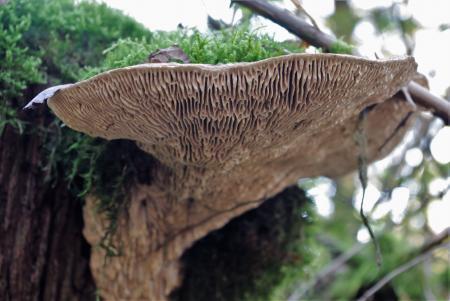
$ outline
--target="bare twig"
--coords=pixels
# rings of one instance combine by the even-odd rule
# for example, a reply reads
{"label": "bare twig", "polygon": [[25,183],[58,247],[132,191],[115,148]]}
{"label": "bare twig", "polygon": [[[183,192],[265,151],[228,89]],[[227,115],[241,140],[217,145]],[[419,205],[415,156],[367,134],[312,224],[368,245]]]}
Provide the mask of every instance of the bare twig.
{"label": "bare twig", "polygon": [[[231,0],[231,2],[241,5],[250,9],[260,15],[283,27],[290,32],[314,46],[322,48],[328,51],[339,42],[336,38],[323,32],[312,26],[286,9],[283,9],[273,4],[263,0]],[[416,83],[411,81],[407,87],[415,103],[428,109],[433,111],[434,115],[442,118],[446,125],[450,125],[450,103],[442,98],[432,94],[427,90]]]}
{"label": "bare twig", "polygon": [[345,264],[351,259],[358,254],[364,249],[365,245],[358,243],[354,245],[348,250],[337,257],[328,265],[318,273],[314,280],[310,282],[305,285],[297,285],[298,289],[297,289],[288,297],[287,301],[294,301],[303,300],[304,296],[308,294],[309,291],[314,291],[325,283],[329,282],[329,278],[333,278],[334,275],[338,273]]}
{"label": "bare twig", "polygon": [[450,243],[443,243],[448,237],[449,228],[447,229],[444,234],[437,237],[433,239],[431,243],[421,249],[418,256],[416,256],[410,260],[393,270],[385,276],[373,286],[365,292],[363,296],[356,301],[366,301],[384,286],[397,276],[409,270],[430,257],[436,249],[447,247],[450,247]]}
{"label": "bare twig", "polygon": [[422,253],[426,252],[435,247],[440,245],[448,239],[449,239],[450,235],[450,228],[447,228],[439,234],[434,237],[425,243],[418,252],[418,253]]}
{"label": "bare twig", "polygon": [[362,198],[360,208],[360,216],[366,229],[367,229],[373,242],[375,250],[377,267],[380,268],[382,264],[382,257],[380,248],[377,240],[371,227],[368,219],[363,210],[365,197],[368,181],[367,149],[367,141],[365,131],[365,123],[367,115],[369,109],[367,108],[360,113],[356,134],[355,132],[355,139],[358,146],[359,153],[358,156],[358,164],[359,178],[362,188]]}
{"label": "bare twig", "polygon": [[439,117],[443,120],[446,125],[450,125],[450,103],[442,98],[435,95],[431,93],[426,89],[420,85],[416,83],[411,81],[408,85],[408,89],[416,104],[418,104],[426,108],[432,109],[434,111],[434,115]]}
{"label": "bare twig", "polygon": [[415,111],[417,110],[417,107],[409,92],[409,90],[405,87],[404,86],[401,90],[404,96],[404,97],[410,105],[414,112]]}
{"label": "bare twig", "polygon": [[292,0],[290,1],[294,4],[295,8],[296,6],[297,14],[302,13],[308,18],[313,25],[313,26],[319,30],[321,30],[320,29],[317,23],[313,17],[304,9],[299,0]]}
{"label": "bare twig", "polygon": [[289,11],[278,7],[265,1],[257,0],[232,0],[232,2],[246,7],[266,18],[267,18],[283,27],[292,33],[310,44],[327,50],[336,40],[335,38],[321,31],[295,15]]}

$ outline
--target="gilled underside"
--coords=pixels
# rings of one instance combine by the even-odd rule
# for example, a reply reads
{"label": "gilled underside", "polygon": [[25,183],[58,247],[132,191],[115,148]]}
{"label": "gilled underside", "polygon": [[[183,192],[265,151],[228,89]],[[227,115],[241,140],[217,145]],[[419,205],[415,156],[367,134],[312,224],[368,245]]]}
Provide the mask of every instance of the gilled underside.
{"label": "gilled underside", "polygon": [[[104,265],[104,250],[93,247],[91,265],[98,288],[105,299],[162,300],[180,283],[178,259],[186,248],[209,232],[222,226],[233,217],[259,205],[262,201],[275,194],[301,177],[341,175],[356,168],[359,151],[354,138],[359,114],[364,108],[375,105],[368,113],[365,132],[368,141],[367,158],[370,162],[385,155],[399,142],[412,119],[410,105],[397,97],[391,97],[414,76],[416,66],[412,58],[373,61],[347,56],[324,54],[316,55],[301,54],[280,57],[258,62],[216,66],[165,64],[142,65],[110,71],[62,90],[49,100],[48,105],[71,128],[91,135],[111,139],[132,139],[144,150],[162,162],[150,185],[136,185],[130,192],[129,208],[120,215],[115,239],[122,248],[122,256],[112,258]],[[95,212],[95,198],[90,196],[85,209],[85,236],[92,245],[98,244],[103,235],[107,221]]]}

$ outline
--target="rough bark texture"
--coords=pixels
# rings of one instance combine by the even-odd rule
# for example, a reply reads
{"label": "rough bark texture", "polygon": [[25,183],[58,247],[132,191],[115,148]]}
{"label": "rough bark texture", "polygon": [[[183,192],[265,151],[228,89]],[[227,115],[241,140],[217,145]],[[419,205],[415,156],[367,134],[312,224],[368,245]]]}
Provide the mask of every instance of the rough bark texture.
{"label": "rough bark texture", "polygon": [[[67,184],[62,181],[58,182],[53,186],[43,181],[45,176],[41,164],[46,160],[42,147],[42,137],[38,135],[21,135],[8,125],[0,137],[0,301],[17,300],[95,300],[95,289],[89,267],[90,248],[82,236],[82,215],[81,202],[71,197],[67,190]],[[20,118],[33,124],[34,127],[44,126],[50,115],[41,110]]]}

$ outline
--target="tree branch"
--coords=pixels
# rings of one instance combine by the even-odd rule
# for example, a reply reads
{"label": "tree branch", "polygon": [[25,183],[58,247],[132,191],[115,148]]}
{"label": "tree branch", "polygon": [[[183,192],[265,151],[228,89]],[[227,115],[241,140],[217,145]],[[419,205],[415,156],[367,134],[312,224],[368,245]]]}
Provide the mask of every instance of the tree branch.
{"label": "tree branch", "polygon": [[[312,26],[286,9],[283,9],[264,0],[231,0],[231,2],[245,7],[283,27],[293,34],[314,46],[319,47],[329,52],[335,45],[339,43],[339,40],[332,36],[327,34]],[[442,118],[446,125],[450,125],[450,103],[438,96],[434,95],[416,83],[411,81],[407,86],[410,93],[416,103],[423,107],[432,111],[435,116]]]}
{"label": "tree branch", "polygon": [[336,42],[336,38],[324,33],[317,28],[309,24],[286,9],[282,9],[268,2],[259,0],[232,0],[231,2],[241,5],[274,22],[283,27],[293,34],[299,37],[314,46],[329,50],[329,47]]}
{"label": "tree branch", "polygon": [[366,245],[357,243],[350,248],[350,249],[336,257],[333,261],[320,271],[318,272],[316,277],[310,282],[305,285],[299,283],[296,285],[297,289],[293,291],[287,299],[287,301],[294,301],[303,300],[307,294],[311,291],[313,292],[317,290],[318,287],[322,287],[327,285],[330,281],[341,269],[347,262],[362,251]]}
{"label": "tree branch", "polygon": [[411,95],[416,103],[428,109],[432,109],[435,116],[439,117],[443,120],[446,125],[450,125],[450,103],[442,98],[435,95],[431,93],[426,89],[420,85],[412,81],[407,85],[407,87]]}
{"label": "tree branch", "polygon": [[420,263],[431,257],[434,252],[435,251],[440,248],[450,248],[450,242],[444,243],[449,236],[450,229],[446,229],[442,234],[437,236],[420,249],[417,256],[414,257],[410,260],[393,270],[385,276],[363,294],[357,301],[366,301],[384,286],[397,276],[407,271],[415,266]]}

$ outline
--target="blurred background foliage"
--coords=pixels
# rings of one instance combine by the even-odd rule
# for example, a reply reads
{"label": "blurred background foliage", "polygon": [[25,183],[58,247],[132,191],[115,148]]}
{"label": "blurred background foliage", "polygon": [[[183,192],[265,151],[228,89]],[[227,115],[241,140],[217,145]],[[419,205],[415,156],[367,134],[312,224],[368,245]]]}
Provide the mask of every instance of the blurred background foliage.
{"label": "blurred background foliage", "polygon": [[[33,94],[48,86],[77,81],[109,69],[144,62],[150,53],[177,43],[195,63],[226,63],[240,61],[253,61],[292,52],[313,51],[309,45],[298,40],[278,41],[271,35],[261,34],[254,22],[256,16],[250,11],[233,6],[239,14],[231,24],[220,20],[209,19],[210,30],[206,33],[181,26],[172,32],[152,32],[131,18],[105,5],[89,1],[57,0],[11,0],[0,6],[0,135],[8,125],[25,135],[43,134],[48,161],[41,163],[49,181],[63,177],[74,194],[81,198],[94,187],[105,196],[101,209],[113,211],[118,209],[116,198],[123,198],[123,180],[133,178],[134,164],[122,152],[130,148],[112,147],[108,143],[73,132],[51,116],[48,127],[36,129],[26,122],[20,109]],[[337,179],[300,179],[299,184],[315,202],[316,214],[311,214],[312,224],[305,229],[316,239],[307,246],[309,254],[314,254],[297,278],[276,293],[276,298],[284,297],[290,300],[349,300],[358,296],[388,273],[417,256],[421,248],[443,231],[448,231],[450,206],[450,168],[448,157],[438,157],[435,145],[439,143],[450,153],[449,141],[437,141],[449,127],[443,128],[442,123],[424,113],[417,121],[412,131],[390,157],[372,165],[369,170],[370,181],[364,208],[381,246],[383,265],[377,269],[374,251],[358,213],[361,202],[361,187],[354,174]],[[375,28],[374,37],[388,33],[404,44],[405,54],[415,54],[415,32],[422,26],[413,16],[404,13],[409,1],[392,1],[391,5],[385,5],[365,10],[357,8],[350,1],[335,1],[334,11],[322,23],[338,37],[349,43],[359,46],[354,33],[358,23],[369,22]],[[390,281],[379,293],[378,300],[443,300],[449,298],[450,273],[448,249],[441,249],[421,263]],[[445,31],[449,28],[447,23],[438,26],[435,30]],[[393,54],[386,50],[383,54]]]}

